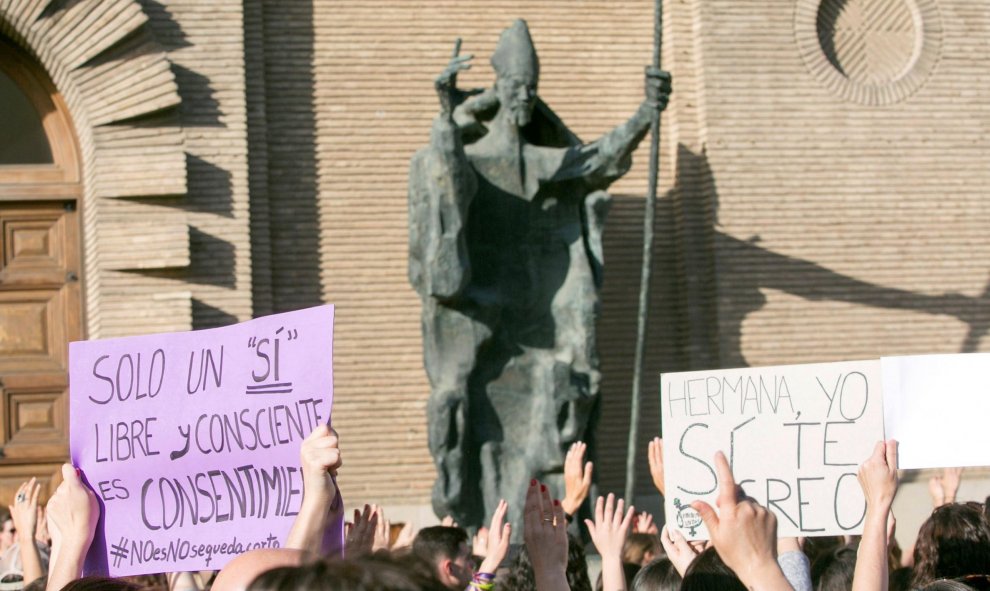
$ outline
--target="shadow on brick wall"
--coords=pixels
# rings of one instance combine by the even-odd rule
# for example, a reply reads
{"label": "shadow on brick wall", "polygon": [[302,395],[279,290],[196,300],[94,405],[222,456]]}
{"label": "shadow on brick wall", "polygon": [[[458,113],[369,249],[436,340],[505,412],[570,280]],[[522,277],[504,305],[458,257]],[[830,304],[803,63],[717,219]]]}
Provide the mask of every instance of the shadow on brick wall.
{"label": "shadow on brick wall", "polygon": [[[723,232],[717,224],[719,199],[716,180],[704,153],[697,153],[680,146],[674,188],[657,202],[648,338],[643,373],[636,474],[637,494],[654,494],[644,451],[650,438],[660,434],[659,372],[749,366],[742,347],[743,322],[766,305],[765,289],[779,290],[810,301],[833,301],[956,318],[970,326],[960,351],[973,351],[990,328],[990,284],[983,295],[975,297],[952,293],[931,295],[879,285],[833,271],[812,261],[784,255],[762,247],[758,233],[743,239]],[[621,492],[624,485],[642,250],[642,222],[645,202],[642,197],[615,196],[604,237],[605,274],[598,331],[603,396],[597,438],[599,442],[596,475],[600,492]],[[813,344],[820,335],[808,334],[808,341]]]}
{"label": "shadow on brick wall", "polygon": [[270,232],[273,311],[279,312],[321,304],[319,237],[320,225],[318,203],[314,97],[313,6],[309,1],[286,3],[268,0],[263,3],[264,38],[266,42],[264,56]]}

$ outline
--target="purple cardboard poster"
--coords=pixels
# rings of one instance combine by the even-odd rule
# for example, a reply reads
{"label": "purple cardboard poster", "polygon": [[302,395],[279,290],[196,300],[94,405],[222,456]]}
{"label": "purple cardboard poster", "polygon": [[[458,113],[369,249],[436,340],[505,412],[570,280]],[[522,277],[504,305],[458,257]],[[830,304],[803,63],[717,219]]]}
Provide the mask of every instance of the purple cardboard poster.
{"label": "purple cardboard poster", "polygon": [[333,394],[332,357],[334,307],[329,305],[256,319],[224,328],[70,343],[70,456],[98,497],[103,512],[86,565],[86,573],[107,573],[113,576],[220,568],[238,554],[254,548],[281,547],[301,504],[303,487],[299,458],[301,441],[317,426],[330,421]]}

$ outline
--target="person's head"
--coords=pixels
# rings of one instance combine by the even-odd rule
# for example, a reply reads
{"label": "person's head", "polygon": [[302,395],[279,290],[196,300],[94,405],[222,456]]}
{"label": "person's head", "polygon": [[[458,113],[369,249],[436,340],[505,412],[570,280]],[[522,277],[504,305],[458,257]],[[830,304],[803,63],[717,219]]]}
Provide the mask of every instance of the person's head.
{"label": "person's head", "polygon": [[909,591],[912,589],[911,582],[913,571],[910,567],[900,567],[890,571],[888,578],[889,580],[888,591]]}
{"label": "person's head", "polygon": [[495,92],[500,104],[500,108],[517,126],[522,127],[530,122],[535,104],[539,73],[539,62],[525,21],[517,20],[503,32],[491,58],[492,66],[496,73]]}
{"label": "person's head", "polygon": [[392,555],[387,552],[379,552],[372,555],[350,559],[322,561],[291,567],[279,567],[260,574],[248,587],[246,591],[440,591],[446,587],[436,578],[430,565],[413,554]]}
{"label": "person's head", "polygon": [[847,546],[843,546],[820,556],[811,564],[811,580],[815,591],[848,591],[851,587],[856,563],[857,553],[855,549]]}
{"label": "person's head", "polygon": [[720,558],[714,548],[710,547],[697,556],[692,562],[685,573],[681,587],[681,591],[746,591],[746,588],[736,575]]}
{"label": "person's head", "polygon": [[248,551],[239,555],[229,562],[218,574],[212,586],[212,591],[243,591],[258,575],[269,570],[280,567],[298,566],[304,562],[308,555],[301,550],[279,549],[259,549]]}
{"label": "person's head", "polygon": [[[585,553],[581,542],[572,535],[568,534],[568,560],[566,570],[566,578],[571,591],[592,591],[592,586],[589,576]],[[527,549],[523,545],[509,568],[508,573],[500,587],[517,591],[536,591],[533,567]]]}
{"label": "person's head", "polygon": [[940,579],[979,574],[990,574],[990,528],[981,503],[951,503],[936,508],[920,528],[914,552],[914,572],[913,585],[919,587]]}
{"label": "person's head", "polygon": [[627,538],[623,548],[622,559],[624,563],[643,565],[651,562],[663,553],[661,544],[658,536],[652,534],[642,533],[631,533]]}
{"label": "person's head", "polygon": [[679,591],[682,579],[671,561],[664,557],[653,561],[642,567],[633,579],[629,591]]}
{"label": "person's head", "polygon": [[133,582],[120,578],[114,578],[102,576],[86,576],[72,581],[62,587],[62,591],[144,591],[146,588]]}
{"label": "person's head", "polygon": [[934,581],[918,589],[918,591],[974,591],[972,587],[961,582],[949,579],[944,579],[940,580]]}
{"label": "person's head", "polygon": [[0,552],[1,552],[11,547],[15,542],[15,538],[16,530],[11,515],[8,510],[2,509],[0,512]]}
{"label": "person's head", "polygon": [[466,531],[458,527],[434,526],[420,530],[413,541],[412,550],[414,554],[433,566],[437,577],[448,588],[462,590],[468,586],[474,574],[474,563],[469,545]]}
{"label": "person's head", "polygon": [[804,538],[801,547],[803,553],[809,558],[809,563],[814,564],[819,557],[826,555],[846,545],[845,539],[841,536],[820,536],[818,537],[812,537]]}

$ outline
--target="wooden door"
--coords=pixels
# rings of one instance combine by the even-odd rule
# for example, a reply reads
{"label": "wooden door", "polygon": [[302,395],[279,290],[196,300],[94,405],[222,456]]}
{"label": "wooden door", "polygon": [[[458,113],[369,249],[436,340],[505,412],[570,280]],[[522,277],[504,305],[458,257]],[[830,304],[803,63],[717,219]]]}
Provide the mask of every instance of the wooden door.
{"label": "wooden door", "polygon": [[76,140],[65,106],[41,67],[11,44],[0,40],[0,506],[10,503],[18,484],[35,475],[42,481],[45,498],[55,482],[60,464],[68,458],[68,341],[83,339],[79,213],[81,190]]}

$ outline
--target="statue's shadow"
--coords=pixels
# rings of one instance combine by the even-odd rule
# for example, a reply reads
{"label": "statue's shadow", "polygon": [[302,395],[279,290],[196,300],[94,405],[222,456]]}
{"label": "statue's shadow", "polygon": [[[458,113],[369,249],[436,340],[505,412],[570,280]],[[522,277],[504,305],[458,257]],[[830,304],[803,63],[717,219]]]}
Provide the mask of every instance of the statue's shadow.
{"label": "statue's shadow", "polygon": [[[968,325],[967,334],[954,349],[960,352],[975,351],[990,327],[990,283],[982,295],[974,297],[955,293],[929,294],[884,286],[839,273],[811,261],[781,254],[762,247],[758,234],[744,239],[722,232],[717,223],[719,194],[707,157],[680,146],[674,188],[657,201],[654,258],[638,449],[645,450],[648,440],[659,434],[659,376],[661,372],[749,366],[743,344],[747,320],[767,306],[766,290],[774,290],[806,300],[836,302],[955,318]],[[606,268],[598,336],[603,376],[603,404],[597,439],[600,459],[626,457],[642,241],[643,198],[617,195],[604,238]],[[599,461],[598,480],[604,491],[622,491],[625,477],[624,463]],[[902,354],[915,348],[907,338],[900,344],[889,335],[911,334],[909,325],[888,327],[884,340],[890,346],[872,354]],[[654,494],[644,451],[640,451],[636,482],[638,495]],[[807,332],[808,347],[821,340],[820,323],[809,317],[806,322],[790,318],[791,328]]]}

